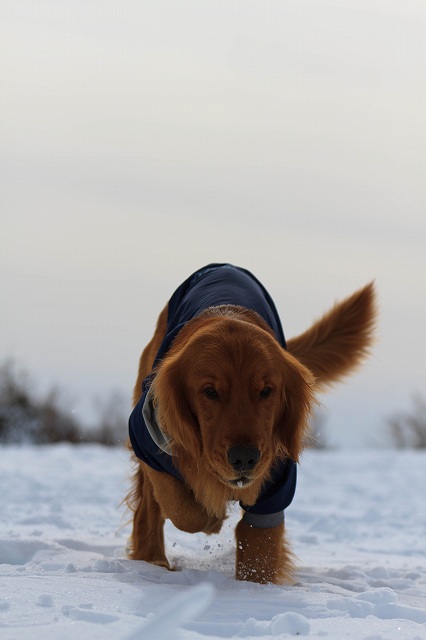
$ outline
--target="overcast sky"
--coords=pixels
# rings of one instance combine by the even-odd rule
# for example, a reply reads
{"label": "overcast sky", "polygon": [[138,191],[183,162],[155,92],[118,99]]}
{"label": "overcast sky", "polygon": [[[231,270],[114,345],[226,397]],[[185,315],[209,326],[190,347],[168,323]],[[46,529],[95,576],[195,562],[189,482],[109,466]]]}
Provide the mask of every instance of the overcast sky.
{"label": "overcast sky", "polygon": [[227,261],[250,269],[265,285],[277,303],[287,337],[298,334],[336,301],[375,278],[380,300],[379,339],[369,363],[346,383],[323,397],[330,442],[347,445],[368,443],[377,438],[388,415],[410,408],[412,393],[426,393],[426,179],[426,13],[424,1],[362,0],[307,1],[197,0],[0,0],[0,218],[0,360],[12,356],[43,386],[56,384],[67,392],[77,413],[86,418],[94,398],[118,389],[130,397],[140,352],[152,334],[158,313],[181,281],[205,263]]}

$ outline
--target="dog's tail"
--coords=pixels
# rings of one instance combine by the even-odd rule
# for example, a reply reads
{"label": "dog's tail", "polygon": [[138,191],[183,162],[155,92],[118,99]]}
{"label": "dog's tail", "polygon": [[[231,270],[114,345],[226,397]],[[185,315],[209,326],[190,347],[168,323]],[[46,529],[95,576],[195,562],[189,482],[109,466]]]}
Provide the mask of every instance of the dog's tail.
{"label": "dog's tail", "polygon": [[374,283],[372,282],[337,304],[317,321],[306,331],[300,335],[287,341],[287,350],[306,366],[316,376],[316,387],[321,390],[337,382],[343,377],[353,371],[365,358],[369,353],[373,340],[377,313]]}

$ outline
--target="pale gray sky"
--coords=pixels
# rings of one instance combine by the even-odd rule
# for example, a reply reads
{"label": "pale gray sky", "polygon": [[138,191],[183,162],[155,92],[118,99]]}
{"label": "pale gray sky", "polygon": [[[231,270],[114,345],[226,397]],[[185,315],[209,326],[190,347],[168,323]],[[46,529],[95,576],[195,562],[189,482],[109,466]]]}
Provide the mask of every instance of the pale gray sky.
{"label": "pale gray sky", "polygon": [[288,337],[303,330],[336,300],[375,278],[380,299],[379,341],[370,362],[354,377],[323,398],[331,441],[344,444],[363,443],[374,437],[389,414],[408,407],[413,392],[426,393],[425,355],[426,294],[426,13],[424,1],[395,2],[391,0],[278,1],[126,0],[0,0],[0,195],[1,217],[0,252],[0,359],[13,355],[44,386],[54,383],[68,391],[83,416],[93,397],[118,387],[130,396],[140,350],[151,336],[158,313],[179,283],[198,267],[212,261],[229,261],[254,271],[275,298]]}

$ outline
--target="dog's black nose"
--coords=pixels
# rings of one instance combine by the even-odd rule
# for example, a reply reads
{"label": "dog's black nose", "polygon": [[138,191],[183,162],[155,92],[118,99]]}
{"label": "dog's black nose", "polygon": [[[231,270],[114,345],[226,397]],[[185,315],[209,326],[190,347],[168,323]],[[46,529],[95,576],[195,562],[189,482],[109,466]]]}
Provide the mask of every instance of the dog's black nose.
{"label": "dog's black nose", "polygon": [[260,451],[256,447],[248,446],[236,446],[230,448],[228,451],[228,460],[235,471],[243,471],[252,470],[256,465],[260,458]]}

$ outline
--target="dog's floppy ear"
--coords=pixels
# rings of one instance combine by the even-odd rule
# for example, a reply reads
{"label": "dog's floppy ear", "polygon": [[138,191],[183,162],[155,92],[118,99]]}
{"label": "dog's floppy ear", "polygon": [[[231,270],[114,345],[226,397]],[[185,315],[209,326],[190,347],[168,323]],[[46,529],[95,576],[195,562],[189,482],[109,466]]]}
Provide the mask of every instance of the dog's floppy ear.
{"label": "dog's floppy ear", "polygon": [[314,393],[315,379],[311,372],[296,359],[287,352],[283,352],[282,367],[283,376],[282,403],[282,411],[277,426],[279,441],[279,447],[284,454],[297,462],[303,447],[304,438],[309,428],[309,418],[316,401]]}
{"label": "dog's floppy ear", "polygon": [[164,359],[159,368],[152,385],[154,398],[154,403],[157,421],[161,429],[171,440],[172,450],[175,443],[193,456],[199,456],[201,452],[201,443],[198,424],[190,408],[187,397],[184,372],[179,353]]}

